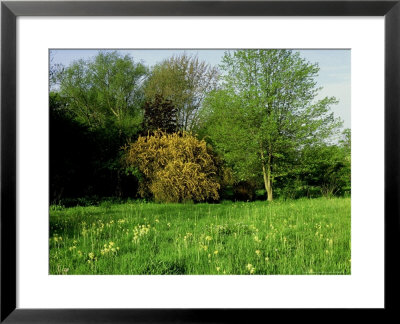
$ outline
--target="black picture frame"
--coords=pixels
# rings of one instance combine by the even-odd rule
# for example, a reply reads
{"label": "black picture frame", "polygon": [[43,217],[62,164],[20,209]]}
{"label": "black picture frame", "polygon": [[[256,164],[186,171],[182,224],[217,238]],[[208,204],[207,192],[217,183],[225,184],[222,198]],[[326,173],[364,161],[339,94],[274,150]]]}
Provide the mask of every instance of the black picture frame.
{"label": "black picture frame", "polygon": [[[385,16],[385,24],[385,179],[385,306],[383,310],[376,309],[374,313],[381,317],[382,312],[396,311],[399,277],[397,269],[394,264],[399,255],[400,209],[399,183],[400,179],[400,133],[400,0],[362,1],[286,1],[262,0],[258,1],[92,1],[65,1],[5,1],[1,3],[1,238],[0,242],[1,246],[1,305],[0,322],[9,323],[148,323],[154,322],[158,323],[243,322],[254,321],[258,318],[267,321],[273,319],[265,312],[280,312],[284,310],[258,309],[22,309],[16,308],[16,192],[17,188],[16,179],[16,22],[17,16]],[[315,316],[315,310],[293,310],[301,317]],[[338,316],[329,308],[330,317]],[[371,312],[364,312],[369,317],[373,316]]]}

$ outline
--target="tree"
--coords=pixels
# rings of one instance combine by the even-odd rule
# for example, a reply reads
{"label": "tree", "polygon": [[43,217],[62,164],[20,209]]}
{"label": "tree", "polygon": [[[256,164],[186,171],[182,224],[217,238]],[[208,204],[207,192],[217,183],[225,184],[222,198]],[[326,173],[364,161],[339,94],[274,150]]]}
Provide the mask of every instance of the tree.
{"label": "tree", "polygon": [[143,81],[146,74],[146,68],[140,63],[135,63],[129,55],[123,56],[116,52],[101,52],[92,60],[80,60],[74,63],[63,71],[59,77],[60,81],[60,95],[69,101],[68,107],[78,121],[93,128],[101,128],[108,127],[110,123],[118,129],[119,133],[129,135],[137,133],[142,121],[143,116],[141,107],[144,99],[142,88]]}
{"label": "tree", "polygon": [[153,100],[148,100],[144,105],[144,130],[151,133],[157,130],[161,130],[168,133],[172,133],[179,130],[179,126],[177,122],[177,110],[170,100],[164,100],[161,96],[157,95]]}
{"label": "tree", "polygon": [[233,169],[238,180],[258,179],[261,175],[269,201],[273,199],[273,184],[275,179],[286,175],[291,166],[298,157],[302,146],[320,143],[327,139],[340,124],[330,111],[330,106],[336,102],[335,97],[315,100],[319,91],[315,79],[319,69],[317,64],[311,64],[300,57],[299,53],[288,50],[239,50],[232,53],[226,52],[221,67],[223,71],[223,83],[220,89],[211,93],[205,102],[202,112],[204,132],[209,136],[216,149]]}
{"label": "tree", "polygon": [[146,99],[151,101],[155,98],[162,98],[168,101],[177,108],[177,123],[182,130],[190,131],[194,129],[198,122],[198,112],[207,93],[216,88],[218,77],[218,70],[206,63],[201,61],[196,57],[190,56],[184,54],[179,56],[175,56],[162,62],[154,67],[149,78],[146,83],[145,90]]}
{"label": "tree", "polygon": [[342,195],[350,191],[351,181],[351,168],[350,153],[347,147],[341,143],[338,145],[331,145],[323,144],[316,146],[304,148],[301,155],[301,165],[299,175],[299,177],[304,183],[307,188],[318,188],[324,197],[331,197],[335,195]]}
{"label": "tree", "polygon": [[92,60],[79,60],[63,70],[58,76],[59,84],[59,94],[67,102],[66,106],[73,119],[89,129],[98,133],[103,152],[99,167],[107,169],[114,173],[117,180],[116,189],[116,195],[122,195],[121,180],[120,148],[129,140],[136,137],[141,128],[143,119],[143,112],[142,108],[144,99],[143,88],[143,82],[147,72],[146,68],[140,63],[135,63],[129,55],[123,56],[117,52],[101,52]]}
{"label": "tree", "polygon": [[217,170],[212,154],[204,141],[200,141],[187,132],[182,132],[170,134],[159,131],[155,131],[151,136],[150,134],[144,137],[140,136],[136,142],[126,146],[125,149],[126,154],[125,159],[128,166],[138,169],[142,175],[139,193],[144,197],[152,194],[157,201],[172,202],[181,202],[190,200],[201,201],[208,199],[219,199],[218,190],[220,186],[217,180]]}

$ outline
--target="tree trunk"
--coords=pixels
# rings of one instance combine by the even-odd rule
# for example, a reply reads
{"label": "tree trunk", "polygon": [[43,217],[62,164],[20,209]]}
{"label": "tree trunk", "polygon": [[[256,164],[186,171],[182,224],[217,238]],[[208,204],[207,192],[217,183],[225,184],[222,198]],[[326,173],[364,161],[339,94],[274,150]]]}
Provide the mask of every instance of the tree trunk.
{"label": "tree trunk", "polygon": [[272,183],[271,178],[271,156],[272,155],[268,154],[268,159],[269,160],[265,161],[263,152],[261,151],[262,162],[263,174],[265,188],[267,193],[267,197],[268,201],[272,201],[273,199]]}

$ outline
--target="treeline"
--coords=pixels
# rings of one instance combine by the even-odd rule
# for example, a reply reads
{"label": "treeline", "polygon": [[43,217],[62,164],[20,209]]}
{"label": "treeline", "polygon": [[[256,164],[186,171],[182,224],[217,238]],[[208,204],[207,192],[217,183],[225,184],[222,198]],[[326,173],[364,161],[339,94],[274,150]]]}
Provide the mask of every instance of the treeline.
{"label": "treeline", "polygon": [[55,203],[85,203],[106,197],[154,199],[160,201],[194,201],[245,200],[343,195],[350,193],[350,130],[341,131],[342,122],[334,117],[329,108],[337,102],[335,98],[316,99],[319,90],[315,78],[319,70],[318,66],[302,59],[298,53],[290,50],[240,50],[225,53],[222,64],[217,68],[185,54],[169,58],[150,68],[128,56],[124,56],[117,52],[100,52],[94,59],[77,61],[67,67],[50,65],[50,202]]}

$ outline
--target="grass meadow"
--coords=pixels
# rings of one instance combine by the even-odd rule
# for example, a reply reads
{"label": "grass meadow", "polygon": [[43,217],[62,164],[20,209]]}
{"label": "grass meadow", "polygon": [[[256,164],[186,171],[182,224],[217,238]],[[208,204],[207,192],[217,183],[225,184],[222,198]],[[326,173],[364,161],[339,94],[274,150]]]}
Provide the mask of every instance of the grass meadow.
{"label": "grass meadow", "polygon": [[184,274],[237,275],[268,275],[285,274],[289,275],[322,274],[351,274],[351,237],[350,198],[319,198],[266,202],[230,202],[218,204],[164,204],[137,202],[118,204],[104,203],[99,206],[66,208],[50,205],[49,270],[50,274],[72,274],[180,275]]}

